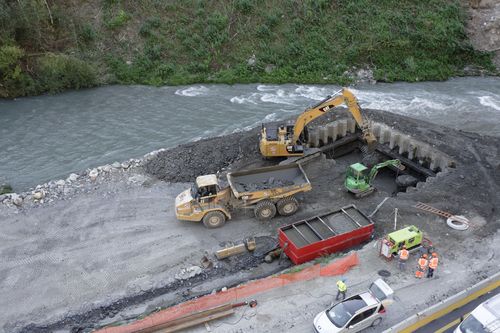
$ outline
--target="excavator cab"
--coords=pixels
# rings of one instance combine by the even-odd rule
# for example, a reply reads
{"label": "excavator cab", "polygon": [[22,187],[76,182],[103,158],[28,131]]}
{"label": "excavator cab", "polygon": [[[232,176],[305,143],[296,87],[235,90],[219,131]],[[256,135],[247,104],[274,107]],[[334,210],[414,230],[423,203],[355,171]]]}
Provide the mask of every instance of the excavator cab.
{"label": "excavator cab", "polygon": [[289,122],[286,124],[278,126],[271,124],[263,124],[262,126],[259,145],[262,155],[266,157],[279,156],[302,156],[304,151],[304,146],[298,143],[294,144],[292,139],[294,134],[294,124]]}
{"label": "excavator cab", "polygon": [[347,189],[352,192],[351,189],[362,192],[367,190],[370,186],[368,179],[368,168],[364,165],[360,163],[356,163],[349,166],[346,173],[345,184]]}
{"label": "excavator cab", "polygon": [[364,165],[360,163],[356,163],[349,166],[346,173],[345,184],[346,189],[350,192],[355,194],[356,199],[367,195],[373,192],[376,189],[372,186],[372,182],[377,175],[379,170],[385,167],[391,167],[397,170],[397,172],[405,169],[404,165],[399,160],[395,159],[396,160],[388,160],[384,162],[376,164],[370,169]]}

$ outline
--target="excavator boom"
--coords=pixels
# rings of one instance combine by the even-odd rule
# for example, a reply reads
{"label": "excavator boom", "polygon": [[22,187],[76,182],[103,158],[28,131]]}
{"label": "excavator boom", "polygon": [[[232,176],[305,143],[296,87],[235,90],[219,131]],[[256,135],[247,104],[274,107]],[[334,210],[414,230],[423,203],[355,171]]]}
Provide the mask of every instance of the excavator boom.
{"label": "excavator boom", "polygon": [[359,105],[355,96],[347,89],[344,88],[332,96],[329,96],[318,104],[305,110],[297,119],[294,126],[293,143],[297,142],[306,125],[312,121],[328,112],[332,109],[342,104],[346,104],[350,113],[351,113],[356,122],[363,132],[364,136],[368,138],[367,142],[370,144],[376,140],[368,128],[368,124],[364,122]]}
{"label": "excavator boom", "polygon": [[264,157],[295,156],[302,156],[304,153],[304,144],[308,137],[304,131],[305,127],[312,121],[330,111],[335,109],[339,105],[345,104],[352,115],[363,134],[363,139],[370,147],[377,141],[371,130],[368,122],[363,119],[356,97],[348,90],[344,88],[335,94],[326,98],[314,106],[307,109],[297,117],[295,123],[277,126],[272,124],[266,126],[262,126],[260,142],[259,143],[260,151]]}

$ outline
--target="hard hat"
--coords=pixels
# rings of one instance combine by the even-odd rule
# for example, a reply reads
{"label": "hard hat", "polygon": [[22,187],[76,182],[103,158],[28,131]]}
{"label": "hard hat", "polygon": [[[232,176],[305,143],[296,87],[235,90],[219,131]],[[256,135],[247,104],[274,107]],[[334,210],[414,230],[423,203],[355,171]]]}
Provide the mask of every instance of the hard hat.
{"label": "hard hat", "polygon": [[427,258],[427,254],[423,254],[422,256],[423,258]]}
{"label": "hard hat", "polygon": [[405,249],[406,249],[406,248],[405,244],[402,248]]}

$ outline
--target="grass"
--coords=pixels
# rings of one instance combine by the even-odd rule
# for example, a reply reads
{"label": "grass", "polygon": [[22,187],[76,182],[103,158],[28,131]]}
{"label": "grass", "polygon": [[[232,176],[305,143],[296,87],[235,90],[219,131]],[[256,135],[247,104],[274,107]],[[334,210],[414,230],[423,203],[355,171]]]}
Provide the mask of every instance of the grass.
{"label": "grass", "polygon": [[[360,68],[372,68],[376,80],[388,82],[401,81],[445,80],[451,76],[462,75],[464,66],[472,65],[494,73],[490,54],[474,51],[464,32],[465,13],[458,0],[382,0],[378,1],[364,0],[245,0],[223,1],[183,0],[162,1],[90,0],[88,7],[76,8],[61,0],[51,1],[51,12],[40,2],[21,0],[0,4],[0,47],[18,48],[0,52],[1,96],[10,97],[58,91],[107,83],[162,85],[173,85],[199,83],[284,83],[288,82],[349,84],[353,79],[353,73]],[[247,63],[254,54],[256,63]]]}

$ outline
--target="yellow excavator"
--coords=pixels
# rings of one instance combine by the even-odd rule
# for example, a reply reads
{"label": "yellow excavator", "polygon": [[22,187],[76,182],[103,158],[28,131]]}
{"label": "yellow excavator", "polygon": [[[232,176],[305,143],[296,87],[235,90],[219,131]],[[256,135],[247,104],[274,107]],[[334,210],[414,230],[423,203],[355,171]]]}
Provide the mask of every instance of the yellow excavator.
{"label": "yellow excavator", "polygon": [[363,119],[359,105],[356,98],[350,90],[344,88],[333,95],[326,98],[313,107],[307,109],[296,119],[295,123],[276,126],[268,125],[262,125],[259,147],[262,155],[266,158],[275,157],[283,157],[300,156],[304,155],[304,145],[307,141],[306,125],[317,118],[325,114],[341,104],[345,104],[355,120],[363,135],[363,140],[370,146],[377,141],[369,126],[368,122]]}

